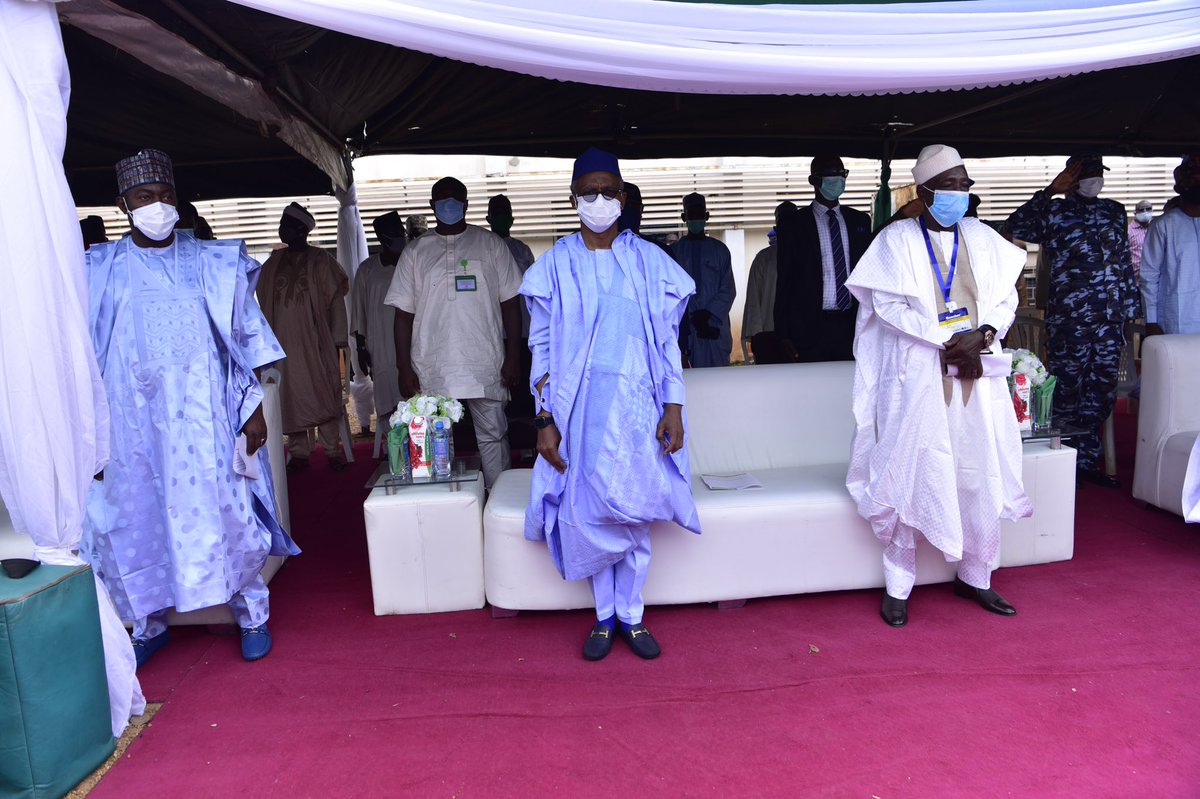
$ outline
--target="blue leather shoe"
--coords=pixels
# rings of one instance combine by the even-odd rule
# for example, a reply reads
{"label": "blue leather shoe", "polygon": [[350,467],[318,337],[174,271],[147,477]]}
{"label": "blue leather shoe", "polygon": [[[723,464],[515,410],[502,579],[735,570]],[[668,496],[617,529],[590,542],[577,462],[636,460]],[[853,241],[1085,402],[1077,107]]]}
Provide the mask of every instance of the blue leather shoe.
{"label": "blue leather shoe", "polygon": [[146,639],[132,639],[131,643],[133,647],[135,656],[136,667],[140,669],[155,653],[168,643],[168,631],[164,630],[163,632],[156,636]]}
{"label": "blue leather shoe", "polygon": [[267,656],[272,649],[272,638],[265,624],[251,628],[245,628],[241,630],[241,647],[243,659],[248,662],[259,660]]}
{"label": "blue leather shoe", "polygon": [[661,653],[660,647],[644,624],[630,625],[621,621],[620,626],[621,635],[627,642],[635,654],[639,657],[647,660],[657,658]]}

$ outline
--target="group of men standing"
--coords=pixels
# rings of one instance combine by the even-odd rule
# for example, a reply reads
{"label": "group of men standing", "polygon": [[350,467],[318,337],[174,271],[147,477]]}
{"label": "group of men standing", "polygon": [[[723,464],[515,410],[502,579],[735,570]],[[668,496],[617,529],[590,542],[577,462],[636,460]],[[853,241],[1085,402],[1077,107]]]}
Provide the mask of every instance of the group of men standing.
{"label": "group of men standing", "polygon": [[[490,231],[466,223],[467,187],[452,177],[434,183],[429,201],[437,226],[414,237],[393,211],[373,223],[382,248],[359,268],[347,325],[347,275],[330,255],[306,242],[316,220],[295,202],[282,214],[279,249],[260,268],[240,242],[205,241],[179,229],[173,170],[166,154],[148,149],[118,164],[118,206],[130,216],[131,235],[89,248],[90,325],[113,416],[112,458],[90,495],[84,548],[133,631],[139,665],[167,641],[164,612],[228,603],[242,630],[242,657],[253,661],[269,653],[267,588],[258,575],[268,555],[299,553],[276,517],[257,369],[277,363],[284,373],[283,420],[293,464],[306,464],[314,426],[334,468],[344,468],[335,450],[342,405],[339,353],[355,333],[361,367],[374,373],[380,415],[416,392],[455,395],[471,409],[487,487],[509,466],[504,405],[510,390],[527,381],[539,434],[525,536],[545,543],[563,579],[589,579],[597,613],[582,652],[590,661],[605,657],[619,635],[644,659],[662,651],[643,622],[642,590],[651,557],[650,525],[667,519],[700,534],[688,467],[682,367],[728,364],[731,342],[728,314],[735,295],[728,249],[704,232],[709,216],[705,198],[693,193],[682,201],[687,234],[669,250],[639,235],[640,193],[632,200],[615,155],[593,148],[575,160],[568,199],[581,225],[538,259],[512,235],[513,207],[503,195],[488,203]],[[779,206],[774,258],[757,260],[751,278],[753,351],[785,360],[855,360],[854,411],[857,423],[846,487],[884,546],[885,592],[880,614],[891,626],[905,625],[920,536],[959,564],[955,592],[1002,616],[1016,612],[989,584],[1002,521],[1032,512],[1021,485],[1021,446],[1005,382],[1009,368],[997,342],[1013,322],[1024,252],[967,213],[972,182],[957,150],[937,144],[923,149],[914,168],[916,203],[873,236],[867,215],[838,203],[848,174],[839,158],[814,158],[809,179],[817,195],[808,207]],[[1012,235],[1043,243],[1051,260],[1050,367],[1060,378],[1060,410],[1096,427],[1104,418],[1105,367],[1121,343],[1121,324],[1140,313],[1121,206],[1097,199],[1103,164],[1084,155],[1008,219]],[[1181,332],[1195,326],[1200,170],[1191,156],[1176,171],[1177,206],[1149,227],[1140,268],[1151,332]],[[1094,467],[1097,450],[1085,439],[1078,456],[1085,471]]]}

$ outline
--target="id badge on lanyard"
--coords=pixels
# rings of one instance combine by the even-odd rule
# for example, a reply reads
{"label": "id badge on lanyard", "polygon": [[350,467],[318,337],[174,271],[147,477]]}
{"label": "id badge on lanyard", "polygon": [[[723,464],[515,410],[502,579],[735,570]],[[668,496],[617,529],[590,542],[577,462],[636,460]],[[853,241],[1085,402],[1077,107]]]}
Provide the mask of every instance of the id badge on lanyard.
{"label": "id badge on lanyard", "polygon": [[939,314],[939,325],[944,332],[951,334],[962,332],[970,332],[975,329],[973,325],[967,308],[958,308],[955,303],[949,302],[945,313]]}
{"label": "id badge on lanyard", "polygon": [[947,276],[943,279],[923,217],[919,220],[933,271],[939,285],[946,311],[938,315],[939,325],[945,333],[953,334],[975,330],[967,308],[960,308],[951,298],[951,291],[956,272],[957,258],[959,247],[959,233],[957,224],[954,229],[954,245]]}

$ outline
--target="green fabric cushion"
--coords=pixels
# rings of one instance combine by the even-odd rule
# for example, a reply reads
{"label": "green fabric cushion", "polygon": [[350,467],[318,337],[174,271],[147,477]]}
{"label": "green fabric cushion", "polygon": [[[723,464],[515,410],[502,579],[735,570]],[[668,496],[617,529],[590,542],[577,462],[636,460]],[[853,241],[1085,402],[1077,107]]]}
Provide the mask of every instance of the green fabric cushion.
{"label": "green fabric cushion", "polygon": [[114,751],[105,668],[94,579],[90,567],[41,566],[17,581],[0,574],[0,796],[33,799],[63,796],[106,759]]}

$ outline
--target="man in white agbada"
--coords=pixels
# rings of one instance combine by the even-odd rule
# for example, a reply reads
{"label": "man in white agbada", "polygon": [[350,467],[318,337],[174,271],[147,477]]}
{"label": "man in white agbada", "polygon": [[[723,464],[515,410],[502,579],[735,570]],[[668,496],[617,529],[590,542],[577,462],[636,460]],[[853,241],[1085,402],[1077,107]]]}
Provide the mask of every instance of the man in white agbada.
{"label": "man in white agbada", "polygon": [[856,428],[846,486],[885,548],[883,557],[886,587],[880,612],[887,623],[899,627],[907,623],[907,600],[914,584],[917,537],[924,537],[950,560],[959,562],[954,592],[999,615],[1015,615],[1015,609],[990,587],[990,572],[999,547],[1000,521],[1031,515],[1032,507],[1022,488],[1022,445],[1006,382],[1011,367],[998,342],[1013,322],[1017,300],[1016,283],[1026,255],[976,219],[964,217],[972,183],[957,151],[941,144],[924,147],[912,172],[924,210],[917,219],[902,219],[881,230],[845,284],[860,302],[854,348],[856,368],[853,400]]}
{"label": "man in white agbada", "polygon": [[355,336],[360,367],[372,380],[377,424],[387,428],[387,420],[399,401],[398,373],[396,367],[394,328],[395,309],[384,301],[393,280],[399,258],[405,249],[407,240],[403,220],[397,212],[392,211],[373,220],[373,229],[380,243],[380,250],[362,263],[356,273],[352,290],[351,331]]}
{"label": "man in white agbada", "polygon": [[433,185],[430,201],[438,222],[434,230],[409,243],[401,256],[384,302],[397,308],[394,330],[400,395],[405,399],[421,393],[444,395],[463,401],[468,407],[474,423],[486,486],[490,488],[498,477],[511,463],[504,406],[518,375],[520,336],[519,288],[522,276],[507,246],[499,236],[466,222],[467,188],[455,178],[445,177]]}

